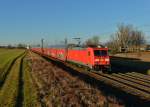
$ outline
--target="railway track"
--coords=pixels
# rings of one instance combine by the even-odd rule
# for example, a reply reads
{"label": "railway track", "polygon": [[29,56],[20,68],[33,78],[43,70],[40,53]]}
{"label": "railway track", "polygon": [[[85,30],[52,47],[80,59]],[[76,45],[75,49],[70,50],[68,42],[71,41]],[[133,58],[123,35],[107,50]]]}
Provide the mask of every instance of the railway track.
{"label": "railway track", "polygon": [[[89,72],[82,72],[80,71],[80,73],[83,73],[89,76],[90,77],[94,78],[99,81],[103,82],[103,83],[111,86],[121,90],[128,94],[132,95],[136,97],[145,102],[148,102],[150,105],[150,77],[149,75],[145,75],[140,73],[133,72],[129,73],[116,73],[108,74],[100,72],[95,71]],[[75,70],[78,71],[79,71],[79,70]]]}
{"label": "railway track", "polygon": [[107,74],[94,72],[94,73],[99,75],[100,77],[97,78],[103,78],[101,79],[105,81],[105,83],[110,84],[115,87],[120,89],[130,94],[140,98],[142,100],[146,100],[144,101],[150,102],[150,82],[149,84],[147,80],[146,82],[144,81],[143,81],[145,76],[143,75],[144,76],[140,78],[143,78],[143,80],[139,80],[128,76],[128,74],[132,74],[134,76],[135,74],[137,77],[138,73],[134,73],[134,75],[132,73],[124,74]]}
{"label": "railway track", "polygon": [[[61,61],[57,60],[54,59],[47,56],[43,56],[49,58],[56,63],[60,63],[58,65],[64,69],[68,70],[68,72],[78,73],[76,74],[81,75],[83,75],[80,77],[86,77],[84,78],[92,83],[94,78],[94,82],[95,82],[99,85],[106,85],[108,89],[109,88],[115,90],[117,94],[120,94],[121,92],[121,97],[123,94],[123,98],[125,98],[127,102],[132,103],[137,105],[135,106],[141,106],[141,105],[146,104],[143,106],[149,106],[150,104],[150,76],[139,73],[134,72],[128,73],[116,73],[108,74],[92,71],[94,72],[85,72],[85,69],[81,68],[78,67],[71,64],[65,63]],[[69,70],[72,69],[74,70]],[[89,79],[92,78],[91,80]],[[128,98],[125,97],[130,97]],[[142,104],[140,105],[138,104]]]}

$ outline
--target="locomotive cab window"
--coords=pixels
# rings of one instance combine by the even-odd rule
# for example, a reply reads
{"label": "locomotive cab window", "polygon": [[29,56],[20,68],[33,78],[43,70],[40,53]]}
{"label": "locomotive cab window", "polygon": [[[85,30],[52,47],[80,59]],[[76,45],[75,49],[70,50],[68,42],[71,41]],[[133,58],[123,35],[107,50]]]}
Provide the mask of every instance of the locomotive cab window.
{"label": "locomotive cab window", "polygon": [[105,50],[94,50],[94,56],[107,56],[107,51]]}

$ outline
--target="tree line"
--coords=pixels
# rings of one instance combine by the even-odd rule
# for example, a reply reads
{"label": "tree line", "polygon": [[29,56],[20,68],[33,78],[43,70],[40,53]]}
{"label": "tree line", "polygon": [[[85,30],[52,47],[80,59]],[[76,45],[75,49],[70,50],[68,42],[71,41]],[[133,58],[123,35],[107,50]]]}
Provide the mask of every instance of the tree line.
{"label": "tree line", "polygon": [[[146,43],[145,37],[144,33],[140,30],[139,30],[131,25],[119,24],[117,27],[117,31],[112,35],[110,36],[110,40],[106,43],[105,44],[111,51],[112,53],[123,52],[133,52],[137,51],[138,52],[140,51],[140,47]],[[86,40],[85,43],[86,46],[94,45],[98,45],[100,42],[100,40],[99,36],[93,36],[93,37]]]}
{"label": "tree line", "polygon": [[112,34],[110,39],[106,44],[108,47],[109,48],[113,51],[111,52],[125,52],[130,51],[134,52],[136,51],[140,51],[140,47],[146,43],[145,37],[144,33],[140,30],[137,29],[131,25],[127,25],[122,24],[118,25],[116,33],[113,36]]}
{"label": "tree line", "polygon": [[0,48],[5,48],[12,49],[16,48],[20,49],[24,49],[28,46],[25,44],[20,43],[16,45],[7,44],[9,45],[5,46],[0,46]]}

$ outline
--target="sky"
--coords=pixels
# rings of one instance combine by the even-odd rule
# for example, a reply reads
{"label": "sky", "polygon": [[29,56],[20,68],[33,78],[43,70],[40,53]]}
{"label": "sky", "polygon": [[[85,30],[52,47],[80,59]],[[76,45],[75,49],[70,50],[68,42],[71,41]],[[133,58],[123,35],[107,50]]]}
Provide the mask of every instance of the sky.
{"label": "sky", "polygon": [[86,39],[91,37],[95,35],[99,36],[102,42],[108,41],[110,39],[110,35],[114,33],[117,29],[117,25],[120,23],[129,24],[133,24],[137,29],[141,30],[145,33],[147,41],[150,41],[150,0],[0,0],[0,45],[5,44],[15,44],[19,43],[34,44],[40,43],[41,38],[44,38],[44,41],[48,44],[56,44],[65,39],[63,38],[68,38],[71,42],[73,37],[80,37],[82,42],[86,40]]}

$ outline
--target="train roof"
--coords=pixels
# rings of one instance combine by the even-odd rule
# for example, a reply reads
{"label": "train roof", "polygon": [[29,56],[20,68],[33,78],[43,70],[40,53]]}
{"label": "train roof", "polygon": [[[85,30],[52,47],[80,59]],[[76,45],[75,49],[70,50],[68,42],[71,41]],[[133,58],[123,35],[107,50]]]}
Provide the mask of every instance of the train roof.
{"label": "train roof", "polygon": [[67,48],[69,49],[82,50],[84,50],[88,48],[97,49],[106,49],[108,48],[102,45],[97,45],[99,46],[93,46],[83,47],[77,46],[79,47],[71,47]]}

